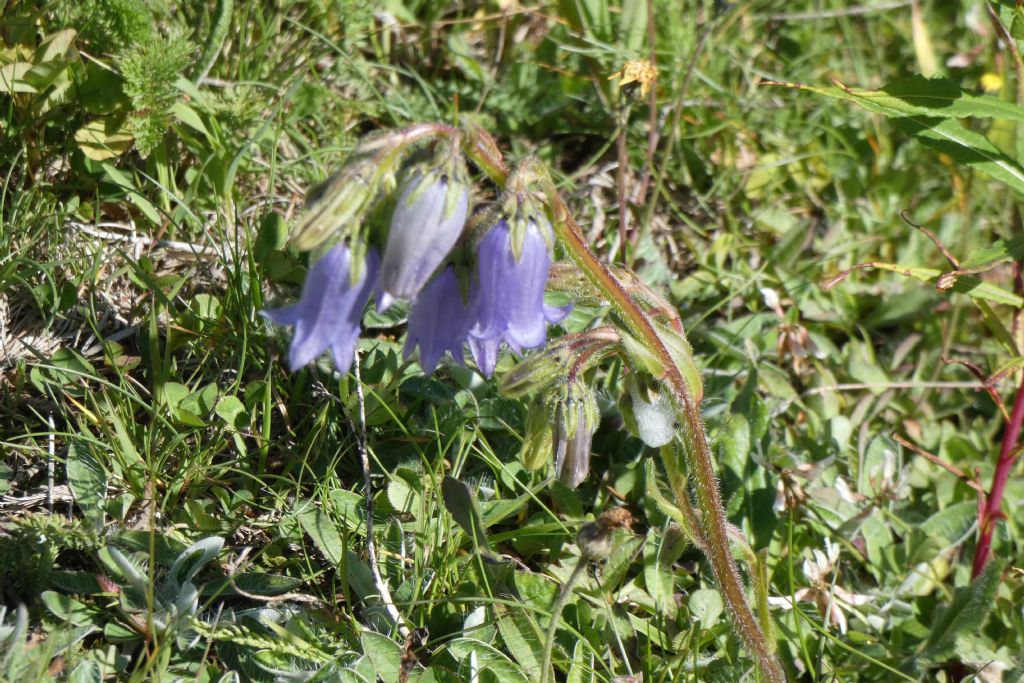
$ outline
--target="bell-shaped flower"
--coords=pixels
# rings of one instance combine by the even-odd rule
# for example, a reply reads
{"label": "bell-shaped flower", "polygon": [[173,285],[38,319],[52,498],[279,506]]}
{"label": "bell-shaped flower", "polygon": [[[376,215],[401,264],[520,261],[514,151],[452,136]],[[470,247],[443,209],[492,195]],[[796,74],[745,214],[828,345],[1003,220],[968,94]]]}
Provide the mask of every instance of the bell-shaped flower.
{"label": "bell-shaped flower", "polygon": [[332,353],[337,369],[344,374],[352,365],[363,312],[377,281],[380,259],[372,248],[367,255],[361,278],[354,285],[350,279],[351,252],[347,246],[339,245],[334,247],[310,267],[300,299],[295,305],[261,311],[261,315],[278,325],[294,326],[295,330],[289,350],[289,367],[294,371],[308,364],[329,348]]}
{"label": "bell-shaped flower", "polygon": [[549,244],[550,226],[546,221],[540,224],[532,220],[527,223],[518,250],[514,250],[512,230],[506,220],[501,220],[481,239],[478,249],[479,289],[476,298],[476,322],[470,330],[470,348],[482,372],[489,376],[493,370],[500,342],[504,342],[515,352],[544,345],[547,325],[561,321],[572,307],[551,307],[544,303],[544,293],[551,261]]}
{"label": "bell-shaped flower", "polygon": [[380,311],[386,310],[395,299],[413,300],[447,256],[461,235],[468,210],[469,188],[467,183],[459,179],[461,175],[457,171],[444,176],[434,172],[412,177],[403,184],[392,218],[387,242],[381,267],[380,293],[377,306]]}
{"label": "bell-shaped flower", "polygon": [[449,266],[427,284],[415,301],[408,319],[408,331],[404,349],[404,357],[408,358],[418,343],[420,350],[420,364],[427,375],[432,374],[442,356],[447,350],[456,362],[464,364],[464,347],[472,320],[471,295],[468,301],[464,298],[454,268]]}

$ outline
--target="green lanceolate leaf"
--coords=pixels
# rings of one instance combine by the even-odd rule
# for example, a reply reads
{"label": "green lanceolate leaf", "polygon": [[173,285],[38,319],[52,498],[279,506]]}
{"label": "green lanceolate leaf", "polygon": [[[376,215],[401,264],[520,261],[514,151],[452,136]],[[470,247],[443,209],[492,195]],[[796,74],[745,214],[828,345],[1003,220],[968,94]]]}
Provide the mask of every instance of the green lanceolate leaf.
{"label": "green lanceolate leaf", "polygon": [[938,614],[931,624],[931,632],[917,659],[920,664],[932,663],[943,659],[954,653],[958,637],[971,633],[980,628],[992,607],[1004,565],[1004,560],[998,559],[990,562],[982,573],[969,585],[956,590],[952,603]]}
{"label": "green lanceolate leaf", "polygon": [[[963,293],[973,298],[986,300],[1019,308],[1024,307],[1024,297],[1012,293],[991,283],[972,277],[956,277],[947,288],[957,292]],[[938,269],[908,266],[881,262],[864,263],[832,280],[825,285],[827,290],[846,277],[853,270],[879,269],[889,271],[924,282],[938,286],[945,273]]]}
{"label": "green lanceolate leaf", "polygon": [[445,506],[448,511],[459,525],[473,541],[475,547],[479,549],[490,550],[485,533],[481,515],[475,499],[467,485],[447,475],[442,482],[442,494]]}
{"label": "green lanceolate leaf", "polygon": [[970,117],[1008,119],[1024,123],[1024,108],[993,96],[974,94],[963,90],[958,84],[943,78],[929,79],[922,76],[913,76],[894,80],[876,91],[847,86],[836,81],[832,87],[818,87],[792,83],[795,87],[831,97],[851,101],[873,112],[893,117],[966,118]]}
{"label": "green lanceolate leaf", "polygon": [[1019,163],[1001,152],[983,134],[968,130],[956,117],[983,117],[1024,122],[1024,109],[993,97],[967,94],[950,81],[915,78],[897,80],[880,90],[872,91],[852,88],[839,84],[832,87],[816,87],[797,84],[781,84],[852,102],[871,112],[889,117],[897,127],[916,137],[925,144],[947,154],[957,161],[1004,183],[1019,192],[1024,193],[1024,170]]}

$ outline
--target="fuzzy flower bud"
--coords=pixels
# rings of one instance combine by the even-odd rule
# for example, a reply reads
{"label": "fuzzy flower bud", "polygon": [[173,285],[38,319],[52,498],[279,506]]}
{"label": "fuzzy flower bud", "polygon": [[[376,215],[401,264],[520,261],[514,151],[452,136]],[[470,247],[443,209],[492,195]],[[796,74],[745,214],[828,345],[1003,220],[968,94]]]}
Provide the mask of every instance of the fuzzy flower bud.
{"label": "fuzzy flower bud", "polygon": [[414,299],[455,245],[462,233],[468,209],[469,188],[463,163],[460,157],[444,171],[436,169],[414,174],[401,185],[397,204],[393,214],[381,268],[381,293],[378,300],[378,309],[382,311],[387,309],[395,299]]}
{"label": "fuzzy flower bud", "polygon": [[341,230],[348,229],[347,235],[342,235],[337,239],[342,240],[351,235],[353,226],[358,226],[361,217],[370,207],[379,187],[388,184],[392,177],[389,171],[377,167],[368,161],[357,161],[349,165],[309,191],[306,198],[305,210],[291,237],[291,244],[300,251],[308,251],[318,247]]}
{"label": "fuzzy flower bud", "polygon": [[574,489],[588,476],[589,470],[592,439],[601,418],[593,392],[581,383],[574,382],[569,387],[564,398],[556,403],[553,436],[553,446],[555,457],[555,467],[558,478],[565,485]]}
{"label": "fuzzy flower bud", "polygon": [[602,361],[620,341],[620,336],[613,326],[602,326],[585,331],[559,337],[550,341],[541,352],[533,354],[507,372],[502,378],[499,391],[508,398],[520,398],[541,392],[565,383],[582,374]]}
{"label": "fuzzy flower bud", "polygon": [[629,400],[620,402],[627,424],[647,446],[654,448],[668,444],[674,437],[676,433],[675,411],[668,397],[653,387],[638,386],[637,382],[633,381],[629,383]]}
{"label": "fuzzy flower bud", "polygon": [[529,407],[524,438],[519,453],[519,459],[525,468],[532,471],[542,468],[551,460],[552,434],[551,411],[546,404],[539,402],[532,402]]}

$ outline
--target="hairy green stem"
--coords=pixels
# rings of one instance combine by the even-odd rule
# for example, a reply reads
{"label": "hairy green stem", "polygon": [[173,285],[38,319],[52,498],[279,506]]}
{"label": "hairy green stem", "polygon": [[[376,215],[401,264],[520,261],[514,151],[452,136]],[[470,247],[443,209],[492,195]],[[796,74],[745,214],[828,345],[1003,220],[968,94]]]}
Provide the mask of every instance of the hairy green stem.
{"label": "hairy green stem", "polygon": [[[704,550],[739,635],[757,661],[764,676],[770,683],[786,683],[786,676],[773,648],[747,604],[743,584],[730,550],[725,512],[712,462],[712,457],[698,403],[686,379],[686,369],[682,368],[646,312],[609,268],[591,251],[581,231],[551,180],[539,166],[535,168],[528,161],[519,168],[517,175],[526,173],[541,184],[551,211],[556,237],[593,286],[609,301],[615,313],[636,337],[657,360],[663,370],[661,376],[655,378],[671,398],[679,422],[683,427],[681,437],[687,468],[691,472],[696,503],[701,510],[700,533],[706,546]],[[491,179],[502,187],[508,187],[509,175],[493,141],[484,131],[478,129],[468,132],[469,144],[464,144],[464,150]],[[673,487],[681,511],[692,505],[687,494]]]}
{"label": "hairy green stem", "polygon": [[[693,479],[696,501],[701,510],[700,527],[706,546],[705,552],[736,627],[743,641],[756,658],[765,677],[772,683],[784,683],[786,678],[778,659],[746,601],[743,585],[730,551],[727,533],[726,516],[712,463],[712,456],[697,403],[692,395],[684,373],[650,319],[613,274],[592,252],[568,209],[551,183],[546,183],[548,201],[553,213],[556,235],[570,256],[607,299],[630,330],[660,362],[664,369],[664,375],[657,378],[671,397],[679,421],[684,427],[681,434],[687,466]],[[689,504],[689,500],[679,500],[680,510]],[[676,497],[686,494],[676,491]]]}

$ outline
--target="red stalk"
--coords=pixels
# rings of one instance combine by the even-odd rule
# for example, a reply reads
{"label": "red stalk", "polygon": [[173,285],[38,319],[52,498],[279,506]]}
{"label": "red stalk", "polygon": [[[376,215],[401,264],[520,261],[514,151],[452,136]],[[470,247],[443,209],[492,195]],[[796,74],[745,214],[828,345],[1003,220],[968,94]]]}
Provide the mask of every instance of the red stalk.
{"label": "red stalk", "polygon": [[1006,426],[990,491],[983,501],[979,517],[979,522],[981,533],[975,552],[972,570],[972,579],[980,575],[989,561],[994,532],[1000,518],[1004,517],[1001,508],[1001,500],[1012,468],[1017,458],[1018,452],[1016,448],[1024,419],[1024,373],[1016,395],[1012,412]]}

